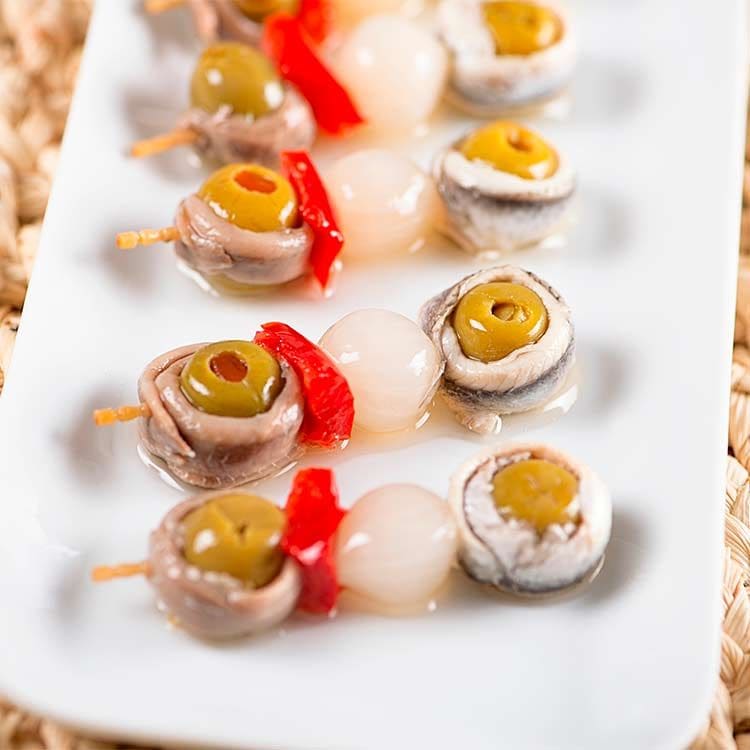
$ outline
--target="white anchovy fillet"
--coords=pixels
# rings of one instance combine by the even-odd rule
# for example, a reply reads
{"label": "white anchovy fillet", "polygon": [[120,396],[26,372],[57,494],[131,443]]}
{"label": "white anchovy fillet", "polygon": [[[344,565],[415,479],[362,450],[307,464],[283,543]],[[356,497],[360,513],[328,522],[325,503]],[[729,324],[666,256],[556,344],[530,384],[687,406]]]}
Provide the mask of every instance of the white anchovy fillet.
{"label": "white anchovy fillet", "polygon": [[537,244],[562,229],[569,219],[576,187],[576,176],[567,159],[558,153],[559,163],[556,173],[545,179],[526,179],[497,169],[482,161],[467,159],[459,150],[460,141],[437,155],[433,167],[433,175],[445,209],[444,231],[465,250],[476,253],[487,251],[508,252]]}
{"label": "white anchovy fillet", "polygon": [[263,587],[256,589],[249,588],[229,575],[204,571],[190,564],[184,557],[184,540],[183,523],[186,516],[214,498],[226,494],[217,492],[198,496],[180,503],[167,514],[158,528],[151,534],[149,549],[150,582],[155,589],[161,604],[185,630],[200,637],[215,639],[227,639],[255,634],[273,627],[287,618],[295,608],[301,589],[301,577],[297,565],[291,558],[287,558],[277,577]]}
{"label": "white anchovy fillet", "polygon": [[163,460],[176,477],[191,485],[208,488],[230,488],[271,475],[293,461],[299,452],[297,437],[304,413],[304,402],[298,377],[285,361],[280,362],[284,385],[269,410],[249,418],[226,417],[207,413],[196,408],[183,393],[180,383],[180,375],[194,353],[206,344],[197,344],[173,350],[152,361],[143,372],[138,385],[140,401],[149,408],[150,416],[140,421],[140,437],[145,448],[153,455]]}
{"label": "white anchovy fillet", "polygon": [[219,109],[216,113],[209,113],[199,108],[190,109],[178,123],[177,128],[195,131],[199,138],[194,147],[211,159],[221,163],[250,162],[273,168],[278,166],[280,152],[288,150],[308,150],[314,142],[317,130],[315,119],[309,104],[295,88],[287,84],[284,87],[284,98],[278,108],[256,119],[233,113],[229,107]]}
{"label": "white anchovy fillet", "polygon": [[576,48],[567,11],[554,0],[530,1],[553,11],[560,20],[562,27],[560,39],[548,48],[526,55],[497,55],[494,38],[484,19],[482,7],[486,0],[441,0],[438,13],[439,33],[452,55],[453,60],[449,96],[460,106],[474,114],[488,116],[505,114],[541,105],[557,96],[569,82],[575,65]]}
{"label": "white anchovy fillet", "polygon": [[[611,531],[612,515],[611,499],[605,485],[588,467],[547,446],[539,444],[519,444],[488,450],[464,464],[452,477],[449,498],[459,528],[459,561],[466,573],[474,579],[511,593],[526,595],[541,595],[561,591],[592,579],[601,567]],[[520,520],[503,518],[498,512],[494,502],[492,480],[498,471],[513,463],[529,459],[547,460],[564,468],[578,478],[578,490],[573,502],[579,518],[578,523],[553,524],[540,535],[530,524]]]}
{"label": "white anchovy fillet", "polygon": [[[574,362],[575,350],[574,330],[570,310],[558,292],[534,274],[514,266],[505,265],[472,274],[427,302],[420,311],[419,323],[441,353],[445,363],[445,370],[441,384],[441,394],[460,422],[470,430],[483,434],[500,431],[501,415],[527,411],[546,403],[560,388]],[[499,360],[487,363],[467,357],[463,352],[452,323],[453,313],[460,300],[475,287],[492,282],[508,282],[523,285],[538,294],[547,310],[548,328],[537,342],[517,349]]]}
{"label": "white anchovy fillet", "polygon": [[180,203],[175,219],[175,224],[180,234],[180,241],[175,243],[175,253],[196,271],[207,276],[220,275],[239,284],[256,285],[271,285],[285,283],[306,274],[309,266],[309,257],[313,241],[313,234],[308,225],[276,231],[256,232],[238,227],[217,215],[207,203],[194,193]]}

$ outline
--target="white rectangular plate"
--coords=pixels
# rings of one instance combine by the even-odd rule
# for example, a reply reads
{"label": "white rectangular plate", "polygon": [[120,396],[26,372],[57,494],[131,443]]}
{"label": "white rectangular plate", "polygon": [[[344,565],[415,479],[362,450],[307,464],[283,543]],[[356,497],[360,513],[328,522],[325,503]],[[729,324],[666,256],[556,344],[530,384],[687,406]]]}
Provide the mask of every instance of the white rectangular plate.
{"label": "white rectangular plate", "polygon": [[[361,306],[386,306],[413,317],[422,301],[479,265],[440,241],[407,262],[347,268],[334,298],[324,302],[288,294],[248,300],[212,299],[176,270],[168,248],[117,254],[112,237],[121,229],[163,225],[204,174],[180,154],[144,162],[125,157],[131,140],[167,126],[181,107],[196,48],[182,11],[149,23],[130,0],[98,3],[10,378],[0,404],[0,690],[16,701],[72,725],[100,733],[194,745],[299,750],[409,748],[553,748],[561,750],[685,747],[708,711],[718,664],[724,459],[744,114],[744,28],[741,2],[723,2],[721,11],[701,0],[576,3],[582,54],[568,120],[537,125],[570,156],[580,172],[581,217],[566,247],[518,255],[514,260],[542,275],[567,296],[577,325],[581,380],[579,401],[566,417],[548,425],[526,425],[524,437],[556,444],[593,466],[610,486],[616,508],[613,538],[603,573],[590,589],[566,601],[541,605],[501,602],[460,581],[434,614],[396,620],[346,612],[333,622],[292,621],[278,634],[217,648],[168,629],[146,584],[137,580],[96,588],[87,581],[91,564],[135,559],[144,554],[148,533],[181,494],[139,461],[133,424],[95,432],[89,414],[97,406],[130,402],[141,367],[162,350],[200,340],[249,337],[265,319],[286,320],[314,339],[342,315]],[[371,442],[356,436],[349,450],[332,457],[346,503],[384,481],[414,481],[445,495],[450,472],[482,446],[440,411],[416,437]],[[468,124],[444,115],[411,152],[423,163]],[[261,485],[263,494],[283,500],[289,475]],[[351,142],[318,150],[322,163]]]}

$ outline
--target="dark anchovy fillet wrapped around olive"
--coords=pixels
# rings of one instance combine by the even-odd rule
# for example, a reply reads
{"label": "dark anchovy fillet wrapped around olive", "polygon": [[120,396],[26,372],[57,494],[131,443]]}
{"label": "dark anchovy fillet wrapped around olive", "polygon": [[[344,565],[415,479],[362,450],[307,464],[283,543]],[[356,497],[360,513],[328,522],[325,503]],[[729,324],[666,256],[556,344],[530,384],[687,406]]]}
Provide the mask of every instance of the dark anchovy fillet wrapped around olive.
{"label": "dark anchovy fillet wrapped around olive", "polygon": [[562,386],[574,362],[575,342],[570,310],[558,292],[534,274],[514,266],[505,265],[472,274],[427,302],[420,311],[419,323],[444,357],[445,370],[441,384],[441,394],[460,422],[470,430],[483,434],[498,432],[501,427],[501,416],[530,410],[545,404]]}
{"label": "dark anchovy fillet wrapped around olive", "polygon": [[217,42],[203,50],[192,75],[190,90],[191,107],[178,123],[176,133],[187,132],[194,135],[193,144],[200,152],[221,163],[250,162],[271,167],[278,167],[280,151],[306,150],[314,143],[317,127],[311,107],[295,87],[281,78],[271,60],[259,51],[238,42]]}
{"label": "dark anchovy fillet wrapped around olive", "polygon": [[287,618],[295,609],[301,590],[301,577],[297,564],[289,557],[283,557],[278,561],[279,570],[268,582],[256,587],[231,575],[191,563],[186,557],[186,522],[193,513],[224,493],[210,493],[181,502],[167,514],[158,528],[151,534],[148,565],[150,581],[156,591],[162,605],[182,628],[195,635],[211,639],[225,639],[256,634],[273,627]]}
{"label": "dark anchovy fillet wrapped around olive", "polygon": [[148,409],[149,415],[140,422],[140,436],[144,447],[153,455],[163,460],[174,475],[188,484],[208,488],[228,488],[268,476],[291,462],[298,451],[297,437],[303,419],[304,401],[299,380],[294,371],[282,360],[278,362],[281,378],[277,393],[266,410],[251,416],[226,416],[199,409],[185,393],[182,376],[184,370],[196,353],[208,345],[197,344],[173,350],[152,361],[141,376],[138,387],[140,400]]}
{"label": "dark anchovy fillet wrapped around olive", "polygon": [[313,240],[313,233],[306,224],[272,231],[257,232],[239,227],[221,217],[199,196],[194,194],[181,202],[174,220],[181,239],[175,244],[176,254],[190,267],[208,278],[217,277],[238,285],[259,286],[281,284],[295,279],[307,273]]}
{"label": "dark anchovy fillet wrapped around olive", "polygon": [[284,99],[276,109],[255,119],[250,118],[244,114],[236,114],[227,106],[212,113],[197,107],[190,109],[177,124],[177,128],[194,131],[199,137],[193,146],[209,158],[221,163],[242,162],[252,162],[271,167],[278,167],[280,152],[288,150],[306,150],[315,142],[317,128],[310,106],[294,87],[284,84]]}
{"label": "dark anchovy fillet wrapped around olive", "polygon": [[464,464],[452,478],[449,499],[459,530],[459,563],[471,578],[506,592],[528,596],[544,595],[562,591],[591,580],[601,568],[611,531],[612,511],[610,496],[605,486],[588,467],[547,446],[538,444],[524,444],[491,449]]}
{"label": "dark anchovy fillet wrapped around olive", "polygon": [[493,2],[489,0],[441,0],[439,8],[439,33],[452,55],[452,68],[449,83],[449,98],[463,109],[480,116],[489,116],[534,111],[560,95],[571,79],[576,59],[576,48],[566,11],[553,0],[529,0],[519,3]]}
{"label": "dark anchovy fillet wrapped around olive", "polygon": [[534,133],[513,123],[497,122],[472,133],[437,155],[433,167],[433,175],[445,209],[445,232],[468,252],[504,253],[536,245],[564,228],[570,216],[576,187],[575,173],[565,157],[559,154]]}

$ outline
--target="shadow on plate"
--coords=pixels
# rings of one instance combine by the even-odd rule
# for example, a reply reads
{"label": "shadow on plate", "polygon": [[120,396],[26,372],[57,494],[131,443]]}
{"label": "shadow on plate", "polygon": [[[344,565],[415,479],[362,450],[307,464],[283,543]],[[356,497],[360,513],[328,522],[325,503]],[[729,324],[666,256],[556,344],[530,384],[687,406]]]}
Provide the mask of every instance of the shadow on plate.
{"label": "shadow on plate", "polygon": [[636,68],[626,68],[613,61],[584,57],[578,61],[571,89],[572,93],[572,102],[570,119],[581,125],[596,124],[615,121],[620,122],[637,111],[646,94],[647,81],[642,71]]}
{"label": "shadow on plate", "polygon": [[[185,93],[181,96],[179,91],[162,92],[127,89],[123,95],[122,104],[123,116],[131,126],[131,142],[121,144],[122,153],[136,161],[135,157],[129,155],[134,142],[170,132],[176,125],[183,112],[188,108],[188,85],[185,81]],[[162,153],[140,159],[141,163],[158,172],[160,176],[185,188],[186,194],[196,189],[215,165],[205,162],[190,146],[180,146]]]}
{"label": "shadow on plate", "polygon": [[630,360],[623,352],[621,347],[605,341],[588,340],[584,338],[577,343],[577,357],[580,380],[579,394],[575,406],[575,417],[591,420],[601,420],[613,406],[623,398],[627,391],[630,379],[629,364]]}
{"label": "shadow on plate", "polygon": [[[129,218],[129,213],[125,213],[112,224],[112,230],[102,235],[97,244],[97,260],[117,282],[125,289],[123,293],[133,298],[153,299],[158,290],[163,288],[160,277],[164,262],[162,255],[167,253],[169,265],[174,266],[172,246],[168,244],[137,248],[127,251],[118,249],[115,245],[117,232],[143,229],[143,221],[136,218]],[[172,217],[165,217],[165,226],[170,223]]]}
{"label": "shadow on plate", "polygon": [[615,506],[611,541],[608,547],[604,565],[598,577],[594,580],[584,596],[580,598],[579,606],[588,607],[605,605],[612,598],[619,595],[627,588],[636,584],[644,571],[648,555],[649,541],[647,528],[643,520],[623,506],[620,499],[612,498]]}
{"label": "shadow on plate", "polygon": [[623,197],[610,187],[590,184],[583,181],[579,186],[575,218],[567,234],[567,252],[571,261],[582,260],[586,262],[597,261],[610,262],[626,252],[631,239],[633,222],[633,210]]}
{"label": "shadow on plate", "polygon": [[114,387],[102,387],[93,392],[77,410],[75,419],[66,431],[62,431],[57,437],[62,446],[71,471],[80,483],[87,486],[110,486],[116,481],[117,467],[122,467],[122,457],[117,455],[122,448],[120,443],[134,439],[135,426],[120,425],[117,429],[97,428],[93,422],[93,412],[97,409],[120,403],[122,396],[121,391]]}

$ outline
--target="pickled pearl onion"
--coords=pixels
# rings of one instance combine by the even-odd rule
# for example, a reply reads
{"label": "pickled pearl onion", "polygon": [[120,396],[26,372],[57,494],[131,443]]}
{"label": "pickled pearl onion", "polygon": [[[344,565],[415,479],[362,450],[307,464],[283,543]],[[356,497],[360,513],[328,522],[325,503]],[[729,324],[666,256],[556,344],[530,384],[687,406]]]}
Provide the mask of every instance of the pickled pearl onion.
{"label": "pickled pearl onion", "polygon": [[406,157],[384,149],[367,149],[347,155],[333,164],[327,175],[326,183],[336,216],[345,239],[344,252],[348,257],[371,257],[405,253],[418,249],[424,242],[439,213],[439,200],[433,181]]}
{"label": "pickled pearl onion", "polygon": [[320,347],[330,355],[346,379],[354,396],[355,424],[373,432],[389,432],[414,427],[424,413],[435,390],[442,371],[441,358],[433,343],[415,323],[404,316],[387,310],[367,309],[350,313],[335,324],[325,333],[320,342]]}
{"label": "pickled pearl onion", "polygon": [[436,38],[427,30],[412,20],[395,15],[380,15],[368,18],[355,27],[339,49],[333,61],[338,78],[351,94],[360,113],[371,126],[384,131],[403,131],[412,129],[431,115],[442,95],[448,66],[446,51]]}
{"label": "pickled pearl onion", "polygon": [[342,521],[337,534],[336,563],[340,585],[383,609],[426,603],[445,580],[455,559],[457,547],[457,533],[455,523],[449,507],[440,497],[418,486],[405,484],[395,484],[379,488],[362,497]]}

